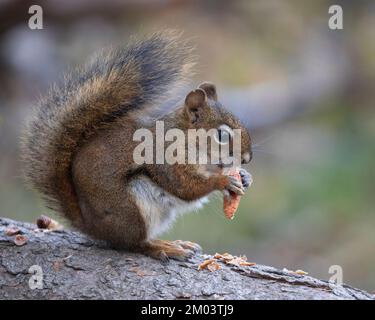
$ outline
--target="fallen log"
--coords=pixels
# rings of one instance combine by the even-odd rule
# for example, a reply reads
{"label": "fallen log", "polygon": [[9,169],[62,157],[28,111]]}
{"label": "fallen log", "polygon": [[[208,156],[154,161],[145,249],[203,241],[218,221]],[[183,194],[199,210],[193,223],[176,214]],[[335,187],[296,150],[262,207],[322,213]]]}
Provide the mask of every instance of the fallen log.
{"label": "fallen log", "polygon": [[208,255],[198,254],[186,262],[170,260],[167,264],[139,254],[113,250],[102,243],[94,241],[79,233],[67,230],[53,231],[45,231],[32,224],[0,218],[0,299],[177,299],[374,299],[372,295],[364,291],[345,285],[338,285],[303,275],[262,265],[246,266],[229,265],[219,261],[220,269],[212,272],[208,270],[198,270],[198,266],[205,260],[213,257]]}

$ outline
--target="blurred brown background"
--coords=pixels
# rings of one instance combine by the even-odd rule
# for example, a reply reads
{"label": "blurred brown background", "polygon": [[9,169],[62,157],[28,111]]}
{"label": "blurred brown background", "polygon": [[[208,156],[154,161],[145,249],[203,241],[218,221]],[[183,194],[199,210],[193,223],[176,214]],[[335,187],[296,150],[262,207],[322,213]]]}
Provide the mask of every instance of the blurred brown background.
{"label": "blurred brown background", "polygon": [[[375,110],[374,106],[375,62],[375,1],[240,1],[96,0],[34,1],[0,0],[0,216],[30,221],[42,213],[50,214],[34,192],[27,190],[22,183],[18,151],[19,136],[22,124],[38,97],[70,67],[82,63],[95,51],[108,45],[125,43],[132,33],[145,33],[163,28],[178,28],[196,44],[199,57],[198,71],[194,84],[207,80],[217,83],[220,99],[248,125],[255,143],[255,158],[248,168],[254,176],[254,185],[243,199],[235,219],[231,221],[224,219],[221,196],[216,196],[206,208],[198,213],[180,217],[173,229],[164,237],[186,239],[200,243],[206,252],[228,252],[247,255],[249,260],[282,268],[307,270],[313,276],[328,280],[330,265],[341,265],[345,282],[368,290],[375,291],[375,182]],[[344,12],[344,30],[328,29],[328,8],[332,3],[341,5]],[[28,7],[33,4],[40,4],[44,11],[44,30],[28,29]]]}

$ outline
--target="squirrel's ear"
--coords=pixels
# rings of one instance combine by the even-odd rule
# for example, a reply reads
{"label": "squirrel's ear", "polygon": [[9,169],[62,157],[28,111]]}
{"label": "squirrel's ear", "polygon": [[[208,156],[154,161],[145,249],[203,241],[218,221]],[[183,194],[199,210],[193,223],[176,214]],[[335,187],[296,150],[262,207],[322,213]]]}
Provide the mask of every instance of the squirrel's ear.
{"label": "squirrel's ear", "polygon": [[201,89],[197,89],[192,91],[186,96],[185,101],[185,110],[186,110],[189,117],[193,123],[196,122],[199,117],[198,112],[199,114],[199,109],[205,105],[207,101],[207,97],[205,91]]}
{"label": "squirrel's ear", "polygon": [[217,101],[218,99],[216,90],[216,86],[212,83],[208,82],[202,82],[204,83],[200,84],[198,88],[204,90],[208,98],[213,99],[211,100]]}

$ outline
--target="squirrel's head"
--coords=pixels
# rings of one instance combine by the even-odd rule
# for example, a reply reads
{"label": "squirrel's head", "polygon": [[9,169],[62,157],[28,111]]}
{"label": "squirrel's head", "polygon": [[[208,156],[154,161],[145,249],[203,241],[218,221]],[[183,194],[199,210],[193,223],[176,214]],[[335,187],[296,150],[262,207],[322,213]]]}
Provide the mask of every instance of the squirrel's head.
{"label": "squirrel's head", "polygon": [[[184,104],[183,113],[184,120],[188,128],[211,130],[209,129],[217,129],[217,138],[211,140],[211,143],[216,143],[222,146],[228,143],[229,151],[229,155],[233,157],[237,154],[240,159],[236,157],[237,163],[244,164],[249,162],[252,158],[251,139],[248,131],[244,125],[227,109],[222,106],[218,99],[216,88],[214,84],[208,82],[204,82],[186,96]],[[237,153],[233,153],[234,141],[234,134],[238,134],[240,131],[240,144],[241,150]],[[209,154],[211,149],[208,145],[208,152]]]}

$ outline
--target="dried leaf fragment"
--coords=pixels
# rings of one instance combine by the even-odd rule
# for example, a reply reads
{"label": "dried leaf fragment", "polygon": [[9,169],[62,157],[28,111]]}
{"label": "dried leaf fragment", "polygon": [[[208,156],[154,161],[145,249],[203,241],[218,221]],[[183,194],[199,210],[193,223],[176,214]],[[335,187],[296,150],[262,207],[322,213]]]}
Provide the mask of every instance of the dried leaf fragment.
{"label": "dried leaf fragment", "polygon": [[254,266],[257,264],[254,262],[241,261],[239,262],[240,266]]}
{"label": "dried leaf fragment", "polygon": [[231,255],[232,254],[226,253],[222,254],[216,253],[214,256],[215,259],[222,261],[227,264],[235,265],[240,266],[253,266],[257,264],[254,262],[248,262],[246,256],[239,256],[239,257]]}
{"label": "dried leaf fragment", "polygon": [[208,259],[204,261],[203,260],[203,264],[202,262],[198,267],[198,270],[202,270],[206,268],[207,266],[208,265],[214,261],[214,259]]}
{"label": "dried leaf fragment", "polygon": [[9,226],[6,230],[5,228],[5,235],[7,236],[11,236],[19,234],[22,231],[19,228],[12,226],[10,228]]}
{"label": "dried leaf fragment", "polygon": [[224,253],[222,254],[216,253],[214,256],[215,259],[226,261],[234,259],[234,256],[228,253]]}
{"label": "dried leaf fragment", "polygon": [[307,272],[299,269],[295,271],[291,270],[286,269],[288,268],[283,268],[282,272],[283,271],[289,273],[300,275],[306,275],[309,273]]}
{"label": "dried leaf fragment", "polygon": [[202,270],[205,269],[210,270],[208,271],[213,272],[222,268],[221,267],[214,259],[208,259],[206,260],[198,266],[198,270]]}
{"label": "dried leaf fragment", "polygon": [[227,265],[228,264],[239,266],[253,266],[257,264],[253,262],[248,262],[246,261],[246,257],[241,257],[241,256],[239,257],[235,257],[234,259],[226,261]]}
{"label": "dried leaf fragment", "polygon": [[18,234],[18,236],[17,234],[14,240],[15,245],[20,246],[22,246],[26,244],[27,242],[27,237],[23,235]]}
{"label": "dried leaf fragment", "polygon": [[213,262],[208,265],[207,264],[207,269],[211,272],[221,269],[220,263],[219,265],[215,260],[214,262]]}
{"label": "dried leaf fragment", "polygon": [[299,270],[297,270],[293,272],[299,275],[306,275],[309,273],[303,270],[297,269]]}

